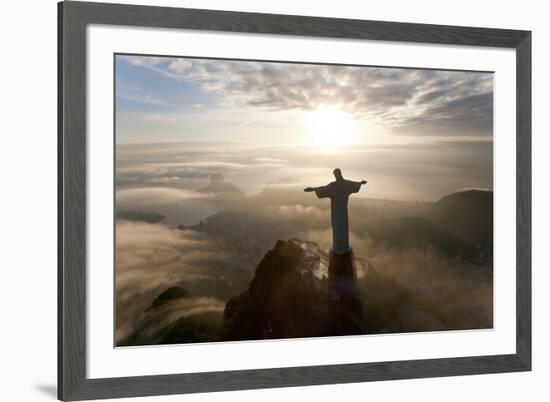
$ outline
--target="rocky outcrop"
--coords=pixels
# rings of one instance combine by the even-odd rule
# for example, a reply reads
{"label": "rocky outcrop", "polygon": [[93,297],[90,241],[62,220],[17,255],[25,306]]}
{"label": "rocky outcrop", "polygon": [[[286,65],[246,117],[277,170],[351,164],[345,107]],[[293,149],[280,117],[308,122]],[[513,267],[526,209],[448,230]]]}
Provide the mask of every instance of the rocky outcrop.
{"label": "rocky outcrop", "polygon": [[[311,251],[311,244],[294,240],[278,241],[273,249],[267,252],[256,268],[255,275],[248,290],[227,302],[224,317],[227,338],[233,340],[244,339],[293,338],[333,335],[336,327],[339,335],[364,333],[365,326],[360,324],[361,318],[357,311],[359,301],[355,297],[353,310],[343,311],[332,308],[336,305],[341,306],[350,301],[337,298],[329,289],[329,278],[321,273],[323,269],[320,255]],[[349,314],[355,314],[354,318],[350,318]]]}
{"label": "rocky outcrop", "polygon": [[191,295],[188,291],[180,287],[170,287],[159,294],[142,314],[133,331],[116,345],[121,346],[188,343],[209,342],[222,340],[223,330],[223,322],[222,318],[224,302],[211,298]]}
{"label": "rocky outcrop", "polygon": [[324,334],[326,323],[327,300],[326,281],[317,279],[312,271],[319,260],[307,255],[300,246],[291,241],[278,241],[273,249],[267,252],[256,268],[255,275],[248,290],[227,302],[224,314],[228,339],[256,339],[319,336]]}
{"label": "rocky outcrop", "polygon": [[146,311],[160,307],[171,301],[189,296],[189,292],[179,287],[170,287],[164,291],[158,296],[154,300],[151,305]]}

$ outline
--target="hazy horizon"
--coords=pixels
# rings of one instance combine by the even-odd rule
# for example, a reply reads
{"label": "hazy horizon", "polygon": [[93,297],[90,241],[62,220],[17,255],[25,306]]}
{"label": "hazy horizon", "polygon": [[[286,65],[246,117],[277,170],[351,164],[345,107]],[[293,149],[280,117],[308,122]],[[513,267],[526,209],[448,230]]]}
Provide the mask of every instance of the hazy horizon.
{"label": "hazy horizon", "polygon": [[167,187],[193,191],[205,185],[211,173],[220,173],[247,194],[258,193],[266,185],[281,182],[303,185],[321,185],[332,180],[332,170],[339,166],[347,177],[356,180],[366,179],[370,184],[357,196],[388,199],[434,201],[446,194],[468,188],[492,189],[492,111],[493,73],[263,62],[117,55],[116,60],[116,106],[117,188],[136,187]]}

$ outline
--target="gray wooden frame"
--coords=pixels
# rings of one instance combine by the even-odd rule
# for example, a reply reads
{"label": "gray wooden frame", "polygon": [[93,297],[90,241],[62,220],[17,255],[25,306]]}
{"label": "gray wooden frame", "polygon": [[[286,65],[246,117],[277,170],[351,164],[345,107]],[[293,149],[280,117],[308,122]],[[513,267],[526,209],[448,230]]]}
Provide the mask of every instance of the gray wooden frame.
{"label": "gray wooden frame", "polygon": [[[527,371],[531,369],[531,31],[525,31],[311,17],[97,3],[65,2],[58,5],[58,80],[59,84],[58,109],[58,398],[62,400],[76,400],[281,387],[477,374]],[[516,354],[385,362],[180,374],[116,378],[87,379],[86,374],[86,68],[86,27],[90,24],[101,24],[309,36],[511,48],[516,50],[516,60],[517,224],[517,318]]]}

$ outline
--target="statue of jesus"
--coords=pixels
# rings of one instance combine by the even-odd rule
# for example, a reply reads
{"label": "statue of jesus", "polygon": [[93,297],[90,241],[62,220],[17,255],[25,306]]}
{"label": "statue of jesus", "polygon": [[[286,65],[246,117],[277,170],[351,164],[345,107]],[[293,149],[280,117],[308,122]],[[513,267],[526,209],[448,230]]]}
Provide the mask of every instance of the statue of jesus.
{"label": "statue of jesus", "polygon": [[348,199],[351,194],[359,192],[361,186],[368,182],[364,180],[359,182],[347,180],[343,178],[341,170],[338,168],[333,171],[336,180],[324,186],[318,187],[308,187],[303,190],[306,192],[315,192],[318,198],[331,198],[331,219],[333,234],[333,252],[337,254],[342,254],[346,253],[350,250],[349,243],[348,208],[347,210]]}

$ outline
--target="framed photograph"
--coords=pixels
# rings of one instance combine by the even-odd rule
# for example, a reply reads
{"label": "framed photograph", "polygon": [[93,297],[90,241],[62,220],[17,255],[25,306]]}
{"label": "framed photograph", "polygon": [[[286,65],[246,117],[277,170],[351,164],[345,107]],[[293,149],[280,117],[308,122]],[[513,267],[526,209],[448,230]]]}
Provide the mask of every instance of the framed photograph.
{"label": "framed photograph", "polygon": [[531,33],[526,31],[64,1],[59,4],[59,204],[58,398],[64,401],[524,371],[531,369]]}

